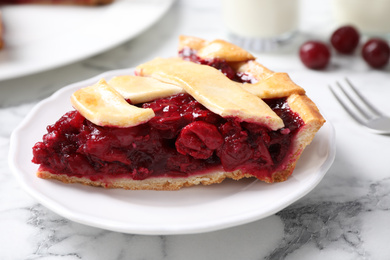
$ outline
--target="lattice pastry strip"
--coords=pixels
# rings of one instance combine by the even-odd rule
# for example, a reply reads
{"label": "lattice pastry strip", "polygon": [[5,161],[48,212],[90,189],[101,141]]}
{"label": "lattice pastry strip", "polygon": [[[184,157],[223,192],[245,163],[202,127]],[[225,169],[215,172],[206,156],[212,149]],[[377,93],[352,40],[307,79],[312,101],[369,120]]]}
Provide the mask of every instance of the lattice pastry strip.
{"label": "lattice pastry strip", "polygon": [[[278,98],[289,97],[288,102],[294,110],[299,110],[299,114],[305,122],[312,120],[316,121],[316,125],[320,127],[325,121],[316,106],[305,94],[305,90],[293,82],[287,73],[275,72],[260,64],[249,52],[222,40],[207,41],[203,39],[191,36],[180,36],[178,49],[179,53],[185,51],[194,53],[201,58],[206,59],[210,57],[225,60],[232,66],[237,73],[246,73],[255,78],[255,83],[236,83],[246,90],[263,99]],[[203,56],[205,48],[207,51],[207,56]],[[221,46],[218,48],[210,48],[210,46],[217,46]],[[214,50],[213,54],[210,50]]]}
{"label": "lattice pastry strip", "polygon": [[[253,60],[253,56],[241,48],[221,40],[209,42],[192,37],[181,37],[180,46],[188,45],[197,48],[197,54],[207,58],[216,57],[222,59],[234,61],[237,71],[250,74],[258,81],[254,84],[233,82],[212,67],[204,66],[177,58],[159,58],[138,66],[136,72],[140,76],[119,76],[110,80],[108,84],[103,80],[93,86],[75,92],[72,96],[72,105],[92,122],[98,125],[116,125],[122,127],[134,126],[146,122],[155,115],[148,109],[142,109],[129,104],[124,100],[130,100],[132,104],[136,104],[146,102],[180,93],[187,92],[207,108],[223,117],[239,117],[244,121],[260,123],[274,130],[284,127],[282,120],[260,99],[285,97],[294,94],[305,94],[304,90],[292,82],[287,73],[275,73],[266,68]],[[243,63],[246,58],[247,62]]]}
{"label": "lattice pastry strip", "polygon": [[253,122],[268,126],[273,130],[281,129],[284,125],[282,119],[275,114],[263,101],[254,95],[246,91],[237,83],[230,80],[217,70],[209,66],[200,65],[189,61],[184,61],[178,58],[162,59],[164,58],[158,58],[137,67],[136,71],[138,75],[152,77],[164,82],[176,85],[181,87],[203,105],[215,113],[223,117],[239,117],[242,121]]}
{"label": "lattice pastry strip", "polygon": [[198,57],[202,59],[219,59],[227,61],[234,69],[238,73],[246,73],[254,77],[256,82],[251,84],[241,84],[241,87],[263,99],[270,98],[277,98],[286,97],[294,93],[303,95],[305,94],[305,90],[293,82],[290,78],[287,73],[274,72],[257,62],[252,54],[228,42],[221,40],[207,41],[196,37],[188,36],[179,36],[179,53],[187,50],[195,52]]}

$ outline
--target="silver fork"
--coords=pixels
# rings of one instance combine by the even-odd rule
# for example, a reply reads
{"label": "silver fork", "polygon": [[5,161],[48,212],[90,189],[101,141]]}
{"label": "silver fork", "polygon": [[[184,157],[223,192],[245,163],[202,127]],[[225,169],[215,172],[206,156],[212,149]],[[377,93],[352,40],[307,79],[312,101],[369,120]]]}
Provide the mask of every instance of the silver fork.
{"label": "silver fork", "polygon": [[347,84],[342,84],[336,81],[336,87],[329,85],[331,91],[335,97],[344,108],[350,115],[353,118],[359,123],[368,128],[374,132],[378,134],[390,134],[390,118],[382,113],[376,108],[365,98],[362,95],[353,85],[347,78],[345,80]]}

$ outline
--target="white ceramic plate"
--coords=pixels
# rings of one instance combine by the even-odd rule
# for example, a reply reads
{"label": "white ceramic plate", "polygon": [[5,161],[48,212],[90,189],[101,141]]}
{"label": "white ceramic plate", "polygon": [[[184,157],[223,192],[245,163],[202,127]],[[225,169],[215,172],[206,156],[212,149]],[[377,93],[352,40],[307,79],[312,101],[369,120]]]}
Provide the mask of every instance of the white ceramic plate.
{"label": "white ceramic plate", "polygon": [[71,63],[91,56],[120,44],[136,36],[148,28],[160,18],[170,7],[174,0],[116,0],[111,5],[92,7],[60,6],[31,5],[9,6],[2,6],[3,21],[5,28],[5,40],[6,46],[0,52],[0,81],[39,72]]}
{"label": "white ceramic plate", "polygon": [[70,104],[69,97],[76,89],[93,84],[103,77],[109,80],[112,76],[132,73],[133,69],[125,69],[108,72],[88,80],[73,84],[58,91],[54,95],[38,104],[12,134],[9,158],[10,165],[23,188],[45,206],[66,218],[84,224],[110,230],[128,233],[161,235],[166,234],[182,234],[206,232],[234,226],[257,220],[273,214],[281,210],[308,193],[319,183],[333,162],[335,155],[335,136],[333,128],[328,121],[318,133],[312,143],[304,152],[292,176],[284,183],[268,184],[256,180],[227,181],[217,185],[186,188],[179,191],[130,191],[115,189],[107,189],[89,187],[77,184],[71,185],[55,181],[39,179],[34,175],[38,167],[31,162],[33,145],[41,140],[47,125],[52,124],[66,112],[72,109]]}

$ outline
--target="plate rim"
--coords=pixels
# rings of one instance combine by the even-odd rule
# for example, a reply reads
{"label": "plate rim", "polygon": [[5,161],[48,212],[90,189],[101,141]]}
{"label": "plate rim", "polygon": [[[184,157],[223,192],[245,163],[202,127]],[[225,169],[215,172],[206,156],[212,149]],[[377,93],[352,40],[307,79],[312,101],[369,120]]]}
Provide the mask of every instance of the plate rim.
{"label": "plate rim", "polygon": [[70,211],[66,206],[50,198],[29,186],[22,177],[23,172],[16,163],[17,155],[17,151],[20,145],[17,138],[19,134],[29,123],[44,105],[57,98],[61,98],[62,94],[74,88],[83,87],[98,81],[101,78],[105,78],[132,73],[135,68],[128,68],[117,70],[111,70],[85,80],[71,84],[60,89],[47,98],[38,102],[11,134],[8,161],[10,167],[23,189],[44,206],[63,217],[78,223],[107,230],[125,233],[149,235],[164,235],[193,234],[214,231],[232,227],[248,223],[265,218],[276,213],[302,198],[316,187],[323,178],[331,166],[335,158],[336,153],[335,136],[335,130],[329,119],[320,130],[328,137],[326,158],[321,164],[317,172],[313,173],[309,181],[310,185],[303,189],[295,192],[294,196],[288,196],[283,199],[278,201],[278,206],[274,207],[270,210],[265,212],[259,209],[239,218],[233,218],[230,216],[226,219],[221,219],[218,224],[209,221],[188,225],[183,224],[173,227],[140,226],[136,224],[126,223],[125,226],[117,221],[101,221],[101,219]]}

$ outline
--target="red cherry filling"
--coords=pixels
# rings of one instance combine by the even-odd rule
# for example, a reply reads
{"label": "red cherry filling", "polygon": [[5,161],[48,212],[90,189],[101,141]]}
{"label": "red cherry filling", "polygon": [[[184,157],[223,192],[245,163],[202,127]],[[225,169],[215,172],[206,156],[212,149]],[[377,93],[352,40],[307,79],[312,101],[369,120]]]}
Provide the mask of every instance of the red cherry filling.
{"label": "red cherry filling", "polygon": [[93,124],[84,118],[76,111],[69,112],[53,125],[47,128],[48,133],[43,137],[43,141],[36,144],[33,149],[33,162],[41,165],[41,170],[48,170],[52,172],[78,176],[86,176],[92,179],[104,179],[104,176],[128,176],[134,179],[143,179],[153,176],[185,176],[210,170],[219,165],[228,171],[241,169],[256,176],[269,176],[270,172],[282,165],[284,159],[289,152],[291,140],[303,122],[298,116],[291,112],[284,99],[265,100],[275,112],[284,120],[286,128],[278,131],[272,131],[265,127],[253,123],[241,122],[236,118],[223,118],[209,111],[187,94],[180,94],[174,96],[143,104],[142,107],[151,107],[156,113],[156,117],[144,124],[129,128],[101,127]]}

